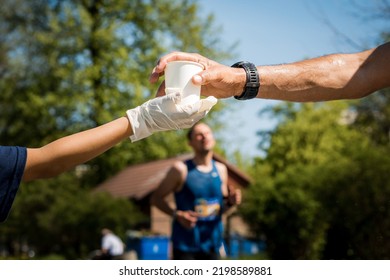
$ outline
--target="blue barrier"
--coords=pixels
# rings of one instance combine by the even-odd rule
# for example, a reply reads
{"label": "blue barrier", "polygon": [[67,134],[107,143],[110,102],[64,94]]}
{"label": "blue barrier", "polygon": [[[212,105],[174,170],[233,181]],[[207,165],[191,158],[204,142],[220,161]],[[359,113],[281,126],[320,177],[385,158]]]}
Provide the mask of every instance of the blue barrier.
{"label": "blue barrier", "polygon": [[169,238],[164,236],[146,236],[144,237],[129,237],[126,244],[126,251],[135,250],[137,253],[138,259],[143,260],[169,260]]}
{"label": "blue barrier", "polygon": [[265,242],[261,240],[252,239],[244,238],[240,236],[232,236],[224,243],[226,244],[227,252],[228,256],[232,258],[238,258],[238,257],[247,255],[247,256],[251,255],[255,255],[264,251],[265,249]]}

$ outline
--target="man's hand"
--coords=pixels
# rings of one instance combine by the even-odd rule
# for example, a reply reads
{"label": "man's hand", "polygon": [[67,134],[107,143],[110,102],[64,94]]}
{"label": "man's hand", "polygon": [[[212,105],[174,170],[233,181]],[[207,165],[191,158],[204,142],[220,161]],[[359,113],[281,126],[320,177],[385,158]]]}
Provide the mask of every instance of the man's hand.
{"label": "man's hand", "polygon": [[176,220],[185,228],[190,229],[194,228],[198,219],[198,214],[195,212],[190,210],[186,211],[182,211],[178,210],[176,213]]}
{"label": "man's hand", "polygon": [[228,201],[229,204],[232,205],[240,205],[242,200],[241,190],[236,188],[234,192],[229,192]]}
{"label": "man's hand", "polygon": [[[152,72],[149,79],[151,83],[156,83],[159,79],[159,77],[164,75],[165,68],[168,62],[179,60],[192,61],[202,64],[205,69],[192,78],[192,82],[196,85],[201,85],[201,95],[206,96],[213,96],[217,98],[227,98],[242,94],[246,80],[246,74],[244,70],[240,68],[234,68],[220,64],[214,61],[195,53],[173,52],[160,58],[156,66]],[[157,92],[157,96],[161,96],[165,94],[165,83],[163,82],[160,86]]]}

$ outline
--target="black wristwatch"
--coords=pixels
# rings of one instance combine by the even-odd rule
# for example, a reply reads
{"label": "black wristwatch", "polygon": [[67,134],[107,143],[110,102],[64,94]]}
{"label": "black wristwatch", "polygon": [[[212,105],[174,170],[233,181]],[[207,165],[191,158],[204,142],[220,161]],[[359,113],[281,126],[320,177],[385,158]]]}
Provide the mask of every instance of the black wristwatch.
{"label": "black wristwatch", "polygon": [[242,94],[238,96],[234,96],[236,99],[241,100],[245,100],[254,98],[257,96],[260,85],[260,80],[258,72],[256,66],[252,63],[246,61],[242,61],[234,64],[230,67],[238,68],[242,68],[245,70],[246,74],[246,82],[244,90]]}

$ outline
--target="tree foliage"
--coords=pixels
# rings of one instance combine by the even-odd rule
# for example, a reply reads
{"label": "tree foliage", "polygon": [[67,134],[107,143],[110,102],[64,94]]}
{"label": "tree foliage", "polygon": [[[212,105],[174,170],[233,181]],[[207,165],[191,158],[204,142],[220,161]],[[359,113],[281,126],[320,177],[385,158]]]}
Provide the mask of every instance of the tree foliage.
{"label": "tree foliage", "polygon": [[[125,114],[125,111],[138,105],[155,94],[156,85],[151,85],[147,79],[158,57],[170,50],[197,51],[209,56],[219,58],[228,54],[219,48],[218,37],[212,23],[212,17],[199,18],[197,5],[191,1],[122,1],[116,2],[99,0],[81,1],[72,0],[62,1],[10,1],[6,0],[0,13],[0,26],[2,35],[2,59],[6,66],[2,68],[0,107],[0,139],[3,145],[38,146],[63,136],[102,124]],[[167,154],[172,155],[184,150],[185,146],[176,133],[165,133],[164,137],[154,136],[140,144],[132,145],[124,143],[91,162],[92,172],[87,181],[93,183],[100,182],[127,164],[158,158]]]}
{"label": "tree foliage", "polygon": [[42,181],[34,187],[28,187],[21,190],[16,200],[12,214],[1,229],[2,233],[3,243],[8,244],[8,249],[14,250],[14,254],[18,256],[22,255],[26,249],[20,248],[20,243],[30,250],[34,250],[38,257],[53,254],[61,255],[67,258],[76,259],[87,257],[89,252],[100,247],[100,230],[105,227],[110,228],[119,234],[124,238],[126,230],[132,228],[145,219],[144,215],[128,200],[115,198],[106,193],[93,193],[71,184],[73,179],[66,173],[60,181],[65,185],[60,185],[54,180]]}
{"label": "tree foliage", "polygon": [[287,103],[275,109],[282,121],[274,131],[270,132],[270,144],[263,159],[258,159],[254,167],[253,176],[257,183],[251,187],[246,198],[247,202],[242,212],[253,231],[266,236],[270,258],[281,259],[316,259],[320,258],[343,259],[384,259],[389,257],[390,249],[385,241],[389,236],[390,229],[388,203],[390,196],[390,158],[382,156],[390,153],[389,145],[378,145],[369,136],[354,128],[352,124],[355,114],[355,103],[329,102],[325,104],[307,104],[297,107]]}
{"label": "tree foliage", "polygon": [[[150,85],[148,78],[158,58],[169,51],[176,50],[201,53],[215,59],[229,58],[227,47],[221,45],[212,15],[200,17],[197,2],[189,0],[145,0],[123,1],[89,0],[37,0],[33,1],[13,0],[3,0],[0,12],[0,120],[0,145],[15,145],[37,147],[66,135],[97,126],[124,115],[127,109],[133,108],[154,96],[158,85]],[[24,184],[6,224],[1,226],[0,232],[5,233],[3,242],[8,242],[11,236],[19,243],[24,242],[36,247],[38,252],[60,251],[73,258],[91,248],[93,242],[95,247],[98,227],[109,222],[118,233],[133,225],[130,217],[137,217],[137,211],[127,202],[88,193],[90,189],[128,165],[175,155],[188,150],[182,131],[157,134],[136,143],[125,141],[99,157],[89,162],[83,173],[79,176],[71,172],[54,179]],[[220,105],[210,115],[219,113]]]}

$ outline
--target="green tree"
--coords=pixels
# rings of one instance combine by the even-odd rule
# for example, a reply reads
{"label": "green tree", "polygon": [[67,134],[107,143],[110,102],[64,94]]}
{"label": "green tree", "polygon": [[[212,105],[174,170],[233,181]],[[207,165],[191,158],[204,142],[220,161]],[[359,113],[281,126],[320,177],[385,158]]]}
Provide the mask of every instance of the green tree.
{"label": "green tree", "polygon": [[[2,42],[7,64],[0,87],[2,94],[0,98],[0,139],[3,145],[38,146],[65,135],[102,124],[125,113],[127,109],[135,107],[154,95],[156,86],[149,84],[148,77],[158,57],[170,50],[196,51],[219,59],[227,56],[227,52],[219,48],[220,44],[216,31],[212,24],[213,17],[199,18],[197,5],[192,1],[105,1],[101,0],[81,1],[72,0],[62,1],[15,1],[5,0],[0,16],[0,28],[5,37]],[[154,136],[137,144],[123,143],[90,163],[92,168],[86,182],[91,185],[103,180],[128,164],[154,159],[184,151],[186,146],[179,139],[180,134],[174,132]]]}
{"label": "green tree", "polygon": [[35,250],[37,259],[50,254],[57,254],[69,259],[78,259],[87,257],[89,252],[100,247],[100,230],[105,226],[120,234],[124,241],[126,230],[133,228],[147,218],[127,199],[114,198],[106,193],[92,193],[70,183],[74,180],[67,174],[63,174],[62,182],[70,182],[65,187],[57,184],[56,180],[41,181],[38,185],[23,189],[17,196],[12,214],[0,229],[3,238],[2,243],[8,245],[10,249],[17,250],[13,253],[19,257],[23,252],[20,248],[22,243]]}
{"label": "green tree", "polygon": [[[149,84],[148,77],[158,58],[173,49],[200,53],[219,60],[229,57],[226,46],[221,43],[218,36],[219,29],[214,26],[212,14],[201,18],[196,1],[186,0],[145,0],[123,1],[89,0],[38,0],[34,1],[4,0],[0,12],[0,119],[0,144],[5,145],[16,145],[32,147],[41,146],[60,137],[96,126],[123,115],[129,109],[154,96],[157,86]],[[6,237],[3,242],[25,242],[34,247],[42,254],[51,251],[62,252],[72,259],[86,252],[83,247],[92,248],[89,242],[96,233],[97,228],[109,221],[118,233],[135,224],[128,222],[129,217],[138,216],[137,211],[130,205],[117,208],[125,202],[107,200],[97,197],[91,198],[83,191],[88,191],[99,183],[128,165],[175,155],[188,150],[182,131],[156,134],[135,144],[125,141],[96,159],[89,162],[81,176],[69,172],[54,179],[34,182],[22,186],[8,221],[0,230]],[[107,211],[107,216],[95,210],[103,207],[117,211]],[[221,104],[209,114],[219,114]],[[88,213],[88,207],[95,212]],[[77,227],[83,231],[77,234]],[[119,223],[124,227],[118,230]],[[92,202],[83,204],[83,200]]]}
{"label": "green tree", "polygon": [[327,259],[388,259],[390,255],[390,248],[387,241],[390,236],[390,213],[388,205],[390,197],[390,176],[388,171],[390,167],[390,158],[383,155],[388,155],[390,151],[388,147],[378,146],[366,137],[366,141],[357,142],[355,138],[343,148],[343,155],[338,159],[330,160],[326,165],[322,165],[314,174],[312,186],[316,191],[317,200],[321,202],[323,209],[328,215],[329,223],[323,257]]}
{"label": "green tree", "polygon": [[[390,188],[388,171],[390,167],[389,159],[379,156],[390,152],[387,147],[375,145],[370,138],[350,126],[351,118],[350,104],[342,102],[329,102],[325,104],[306,104],[298,106],[286,103],[274,109],[281,121],[275,130],[269,134],[270,144],[266,151],[266,158],[257,159],[252,176],[256,179],[256,183],[250,189],[242,209],[243,215],[255,233],[266,235],[268,251],[271,258],[282,259],[343,258],[384,258],[388,251],[383,239],[387,237],[390,230],[387,222],[389,213],[384,201],[388,201]],[[364,240],[375,246],[376,250],[367,249]]]}

